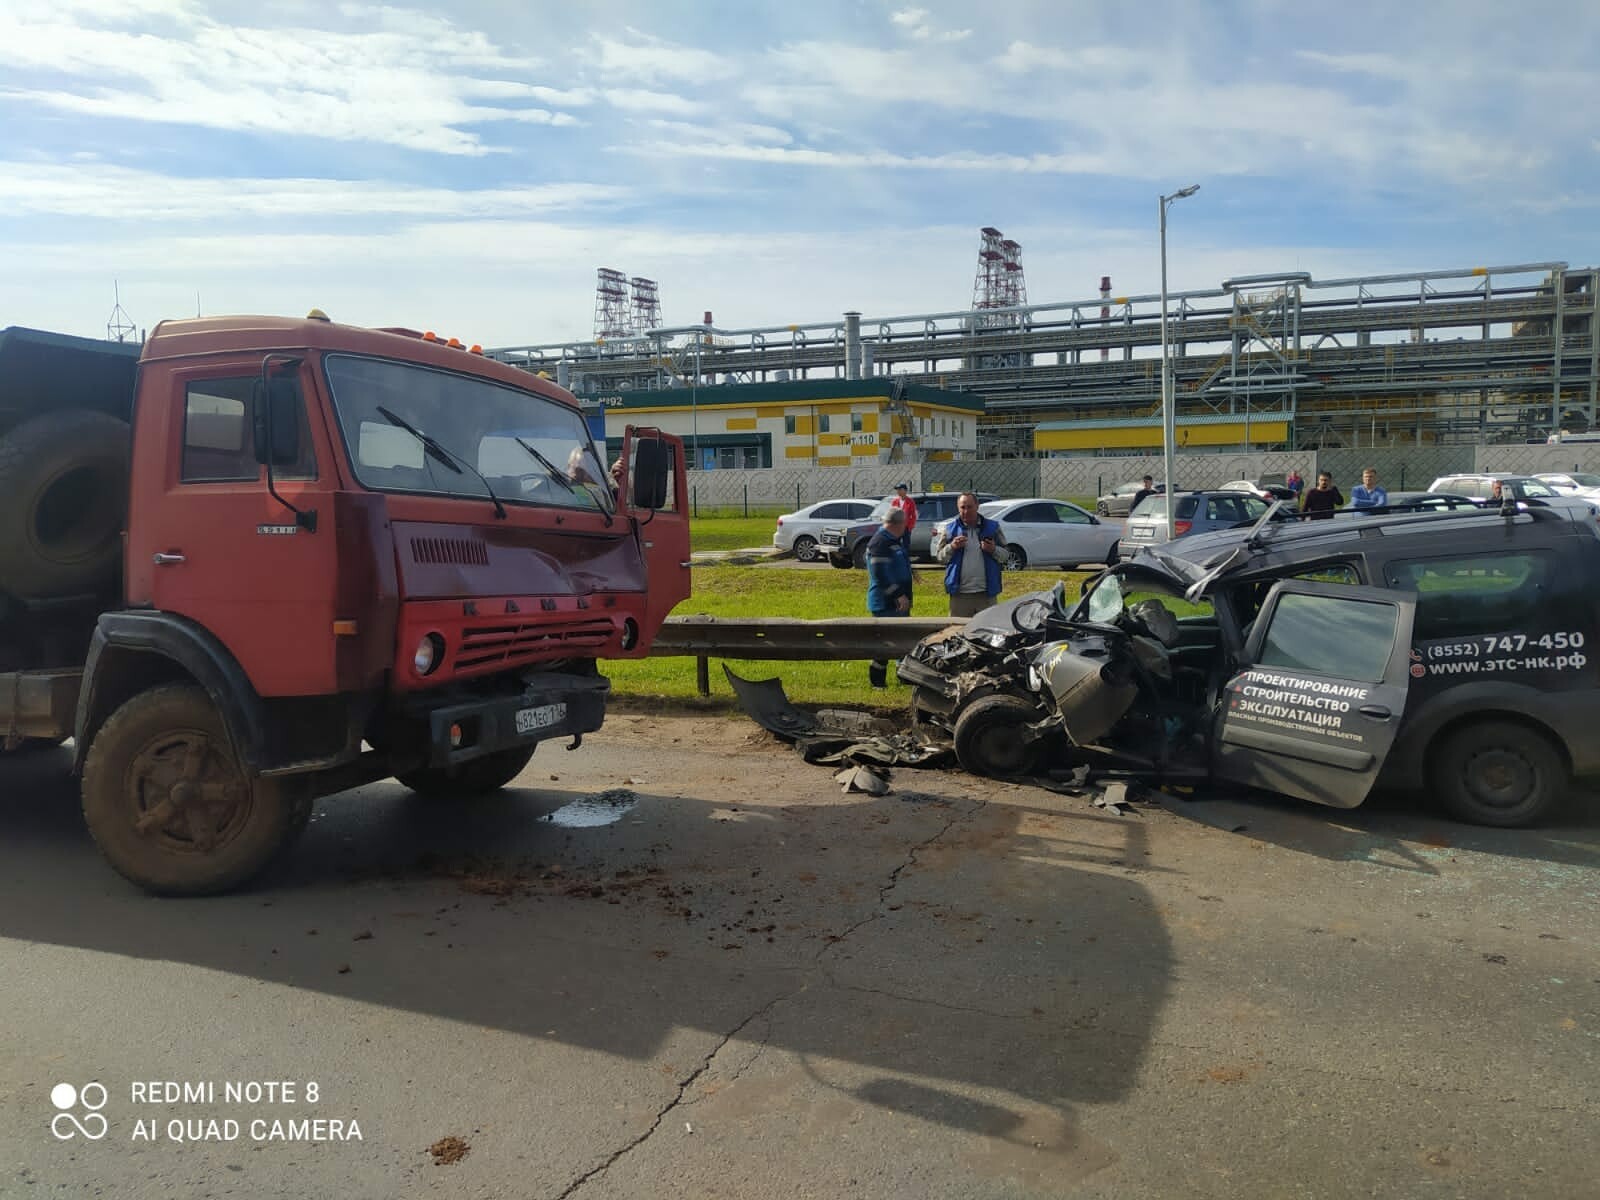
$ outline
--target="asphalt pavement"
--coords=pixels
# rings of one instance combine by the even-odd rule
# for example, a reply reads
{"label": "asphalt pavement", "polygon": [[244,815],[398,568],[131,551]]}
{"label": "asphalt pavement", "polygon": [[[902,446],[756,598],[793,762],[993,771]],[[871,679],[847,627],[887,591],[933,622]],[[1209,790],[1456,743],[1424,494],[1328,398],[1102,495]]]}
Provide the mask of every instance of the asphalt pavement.
{"label": "asphalt pavement", "polygon": [[1600,1111],[1600,802],[1540,831],[1492,831],[1453,825],[1393,799],[1348,812],[1256,797],[1142,804],[1123,817],[1039,788],[900,769],[887,797],[852,795],[742,719],[616,715],[576,753],[546,745],[509,793],[460,803],[426,803],[390,782],[324,801],[294,853],[256,887],[227,897],[182,901],[148,899],[112,873],[90,844],[55,752],[4,765],[0,895],[0,1197],[698,1197],[1595,1196],[1593,1137]]}

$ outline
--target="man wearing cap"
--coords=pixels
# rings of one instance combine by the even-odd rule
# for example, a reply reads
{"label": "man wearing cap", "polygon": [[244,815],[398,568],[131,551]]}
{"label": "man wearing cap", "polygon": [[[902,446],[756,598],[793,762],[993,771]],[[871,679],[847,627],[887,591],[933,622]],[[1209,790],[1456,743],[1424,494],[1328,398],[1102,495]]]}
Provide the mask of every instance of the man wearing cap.
{"label": "man wearing cap", "polygon": [[906,516],[904,532],[902,536],[903,543],[909,553],[911,541],[911,533],[917,523],[917,505],[909,494],[909,485],[905,483],[897,483],[894,488],[896,495],[890,500],[890,507],[905,512]]}

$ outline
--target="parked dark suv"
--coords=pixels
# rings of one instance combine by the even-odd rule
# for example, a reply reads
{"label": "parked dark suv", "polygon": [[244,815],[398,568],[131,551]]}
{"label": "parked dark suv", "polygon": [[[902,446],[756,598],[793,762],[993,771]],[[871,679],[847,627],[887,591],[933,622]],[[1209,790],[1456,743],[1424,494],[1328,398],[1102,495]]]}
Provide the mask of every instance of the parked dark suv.
{"label": "parked dark suv", "polygon": [[1070,600],[1061,587],[996,606],[972,619],[962,631],[928,638],[899,664],[899,678],[913,684],[918,719],[951,731],[963,766],[990,775],[1028,774],[1048,758],[1122,767],[1157,779],[1212,779],[1264,788],[1338,807],[1357,807],[1377,784],[1433,792],[1458,819],[1496,826],[1528,825],[1552,811],[1573,778],[1600,775],[1600,654],[1600,541],[1593,519],[1531,500],[1518,506],[1340,514],[1330,521],[1262,520],[1248,527],[1178,539],[1101,573]]}
{"label": "parked dark suv", "polygon": [[[825,527],[820,534],[820,545],[832,566],[844,569],[865,567],[866,543],[882,524],[890,503],[891,496],[879,501],[867,520],[846,526]],[[917,504],[917,524],[911,535],[910,555],[915,559],[932,559],[931,538],[936,526],[956,517],[960,491],[913,493],[910,498]],[[980,504],[1001,498],[991,493],[976,493]]]}

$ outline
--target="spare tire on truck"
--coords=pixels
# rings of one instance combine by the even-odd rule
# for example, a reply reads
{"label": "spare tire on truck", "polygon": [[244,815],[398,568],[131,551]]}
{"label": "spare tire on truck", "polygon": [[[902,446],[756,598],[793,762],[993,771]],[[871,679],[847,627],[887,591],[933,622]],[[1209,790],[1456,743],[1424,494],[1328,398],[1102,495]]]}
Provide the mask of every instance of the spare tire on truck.
{"label": "spare tire on truck", "polygon": [[98,411],[67,409],[25,420],[0,439],[0,590],[25,599],[47,599],[97,591],[115,581],[120,565],[127,499],[130,434],[127,423]]}

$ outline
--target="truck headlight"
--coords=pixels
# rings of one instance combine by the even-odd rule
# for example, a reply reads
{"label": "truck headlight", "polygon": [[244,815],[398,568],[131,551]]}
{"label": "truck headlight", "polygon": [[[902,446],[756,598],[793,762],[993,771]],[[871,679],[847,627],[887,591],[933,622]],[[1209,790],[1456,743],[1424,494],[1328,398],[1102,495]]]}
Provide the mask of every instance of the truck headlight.
{"label": "truck headlight", "polygon": [[413,657],[413,668],[419,676],[427,676],[437,669],[444,656],[445,647],[443,639],[438,633],[429,633],[424,636],[418,644]]}

